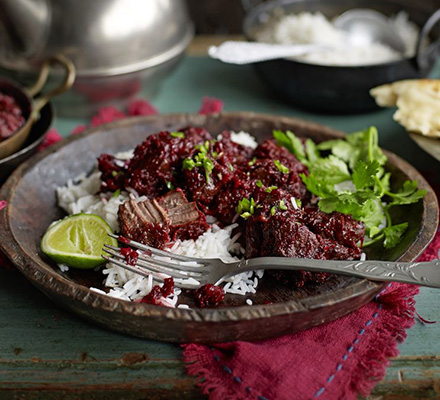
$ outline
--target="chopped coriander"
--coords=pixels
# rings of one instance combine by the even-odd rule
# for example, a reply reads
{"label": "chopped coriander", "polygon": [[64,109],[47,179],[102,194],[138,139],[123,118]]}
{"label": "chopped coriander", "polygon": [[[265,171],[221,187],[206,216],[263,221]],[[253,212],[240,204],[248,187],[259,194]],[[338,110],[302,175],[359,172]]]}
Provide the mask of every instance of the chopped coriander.
{"label": "chopped coriander", "polygon": [[180,138],[184,139],[185,138],[185,134],[183,132],[179,132],[175,131],[177,132],[171,132],[170,135],[175,138]]}
{"label": "chopped coriander", "polygon": [[277,208],[276,206],[272,206],[272,209],[271,207],[270,212],[272,216],[275,215]]}
{"label": "chopped coriander", "polygon": [[261,180],[257,180],[256,182],[256,186],[260,188],[264,187],[263,186],[262,181]]}
{"label": "chopped coriander", "polygon": [[205,175],[207,183],[209,183],[210,179],[210,175],[213,170],[214,166],[214,164],[212,160],[206,157],[203,161],[203,166],[205,170]]}
{"label": "chopped coriander", "polygon": [[237,214],[238,214],[245,219],[254,214],[255,208],[259,208],[258,204],[257,206],[254,199],[253,198],[247,199],[248,198],[243,198],[243,199],[239,201],[237,206],[236,209]]}
{"label": "chopped coriander", "polygon": [[287,208],[284,201],[282,200],[280,200],[279,204],[279,208],[284,211],[288,210],[287,209]]}
{"label": "chopped coriander", "polygon": [[257,159],[256,157],[253,157],[251,161],[248,162],[248,165],[251,166],[252,166],[256,163]]}
{"label": "chopped coriander", "polygon": [[288,167],[287,167],[284,165],[278,160],[273,160],[274,163],[277,168],[280,172],[284,174],[288,174],[290,172]]}
{"label": "chopped coriander", "polygon": [[232,164],[230,163],[229,162],[228,167],[230,171],[234,171],[234,168]]}
{"label": "chopped coriander", "polygon": [[298,160],[302,162],[307,161],[302,141],[292,132],[290,131],[283,132],[279,130],[274,130],[273,135],[275,139],[278,146],[285,147],[288,151],[296,156]]}
{"label": "chopped coriander", "polygon": [[265,191],[268,193],[270,193],[274,190],[277,189],[277,186],[269,186],[271,187],[267,187]]}
{"label": "chopped coriander", "polygon": [[121,192],[121,189],[118,188],[112,195],[112,198],[115,198],[119,196]]}
{"label": "chopped coriander", "polygon": [[171,181],[166,181],[166,187],[170,190],[174,190],[175,188]]}
{"label": "chopped coriander", "polygon": [[187,158],[183,161],[182,168],[185,170],[192,170],[196,165],[196,164],[191,158]]}

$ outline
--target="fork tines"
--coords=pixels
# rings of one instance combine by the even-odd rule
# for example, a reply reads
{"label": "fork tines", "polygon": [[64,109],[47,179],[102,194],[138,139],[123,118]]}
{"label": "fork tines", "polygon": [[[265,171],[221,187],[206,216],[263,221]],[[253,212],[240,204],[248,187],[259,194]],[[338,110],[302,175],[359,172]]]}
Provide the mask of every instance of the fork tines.
{"label": "fork tines", "polygon": [[[204,262],[197,258],[178,255],[130,240],[123,238],[121,242],[129,246],[142,251],[139,255],[135,265],[128,264],[124,256],[120,254],[121,248],[109,245],[105,245],[104,251],[112,257],[104,256],[102,257],[110,262],[123,268],[143,276],[153,275],[156,280],[162,281],[166,275],[182,280],[197,280],[202,278]],[[178,286],[191,289],[198,286],[198,282],[190,281],[189,282],[179,283]],[[119,239],[118,236],[110,234],[114,238]]]}

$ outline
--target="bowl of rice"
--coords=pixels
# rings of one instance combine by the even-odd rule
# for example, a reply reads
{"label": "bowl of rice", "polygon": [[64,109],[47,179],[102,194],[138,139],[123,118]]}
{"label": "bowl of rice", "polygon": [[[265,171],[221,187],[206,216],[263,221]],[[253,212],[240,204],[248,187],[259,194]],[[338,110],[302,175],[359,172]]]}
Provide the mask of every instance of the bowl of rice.
{"label": "bowl of rice", "polygon": [[[208,308],[196,308],[186,290],[176,290],[162,306],[138,302],[154,285],[152,280],[124,272],[108,265],[99,270],[67,268],[58,265],[45,257],[40,248],[40,241],[48,225],[68,214],[86,212],[102,215],[116,231],[118,220],[116,213],[120,203],[137,196],[133,191],[116,191],[114,196],[103,197],[97,192],[102,182],[96,171],[97,159],[102,153],[119,154],[118,159],[131,156],[133,148],[158,132],[174,132],[189,126],[204,128],[216,137],[226,130],[236,132],[232,139],[248,146],[254,146],[267,140],[274,129],[294,131],[300,138],[310,138],[317,142],[342,138],[343,133],[314,123],[291,118],[251,113],[226,113],[218,115],[202,115],[180,114],[125,119],[95,128],[56,144],[41,152],[18,168],[0,190],[0,198],[5,199],[9,205],[0,211],[0,247],[27,279],[57,304],[88,320],[112,330],[144,338],[177,342],[218,342],[236,340],[259,340],[309,328],[337,318],[358,308],[370,300],[383,288],[383,284],[356,278],[333,275],[323,282],[296,288],[285,285],[261,272],[239,278],[225,285],[226,296],[219,306]],[[386,152],[388,159],[386,167],[392,174],[391,184],[401,185],[406,179],[417,180],[419,189],[426,189],[427,195],[418,202],[406,206],[396,221],[408,220],[408,229],[403,241],[393,249],[370,248],[367,258],[408,261],[415,259],[426,247],[435,231],[438,218],[438,207],[432,190],[424,179],[413,167],[393,154]],[[233,257],[240,253],[241,247],[234,230],[236,221],[226,227],[209,220],[210,229],[197,240],[180,244],[174,251],[196,256]]]}
{"label": "bowl of rice", "polygon": [[[284,59],[254,63],[255,70],[261,78],[275,93],[294,105],[317,111],[344,113],[354,113],[376,109],[377,106],[369,94],[369,90],[376,86],[398,80],[424,77],[428,75],[439,53],[440,13],[434,2],[427,1],[416,5],[403,0],[398,1],[386,0],[382,1],[350,0],[334,1],[312,0],[277,0],[263,3],[249,10],[243,24],[243,31],[248,40],[262,42],[284,44],[315,43],[331,46],[331,50],[317,52],[289,59]],[[353,8],[371,9],[379,12],[387,18],[388,24],[400,38],[405,46],[405,51],[400,54],[384,43],[348,43],[347,33],[337,28],[333,22],[336,17]]]}

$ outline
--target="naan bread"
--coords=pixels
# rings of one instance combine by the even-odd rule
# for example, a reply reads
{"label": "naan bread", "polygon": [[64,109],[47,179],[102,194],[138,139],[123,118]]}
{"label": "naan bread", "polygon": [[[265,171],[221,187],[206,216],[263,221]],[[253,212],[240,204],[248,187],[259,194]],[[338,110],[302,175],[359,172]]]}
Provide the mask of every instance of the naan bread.
{"label": "naan bread", "polygon": [[407,131],[414,132],[427,136],[440,138],[440,80],[420,79],[422,80],[405,80],[379,86],[371,90],[370,93],[375,99],[377,104],[384,107],[390,107],[397,106],[397,110],[393,116],[396,121],[405,127]]}

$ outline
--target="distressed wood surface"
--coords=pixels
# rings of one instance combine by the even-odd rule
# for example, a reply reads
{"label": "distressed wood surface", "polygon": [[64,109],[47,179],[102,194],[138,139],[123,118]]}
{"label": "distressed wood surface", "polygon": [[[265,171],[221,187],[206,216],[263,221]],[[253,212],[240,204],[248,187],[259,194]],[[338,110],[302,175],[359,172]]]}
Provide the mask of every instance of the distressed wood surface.
{"label": "distressed wood surface", "polygon": [[[195,380],[185,374],[180,348],[176,345],[132,338],[98,328],[60,309],[15,272],[0,270],[0,399],[136,399],[203,399],[195,385]],[[308,113],[288,106],[271,97],[264,88],[249,66],[229,66],[204,58],[188,58],[164,84],[162,90],[153,102],[160,112],[194,112],[199,110],[201,99],[205,94],[223,99],[227,111],[249,110],[309,119],[348,132],[374,125],[379,129],[381,146],[403,157],[431,179],[434,184],[440,184],[439,163],[420,149],[392,119],[393,109],[352,116],[322,115]],[[440,399],[440,324],[426,325],[417,322],[408,332],[408,338],[400,347],[400,356],[392,362],[383,381],[378,383],[370,399],[395,400]],[[417,299],[417,310],[424,318],[440,321],[440,313],[438,305],[439,293],[434,289],[422,289]],[[59,119],[54,124],[65,137],[76,124],[87,121]],[[440,76],[440,64],[435,73]]]}

